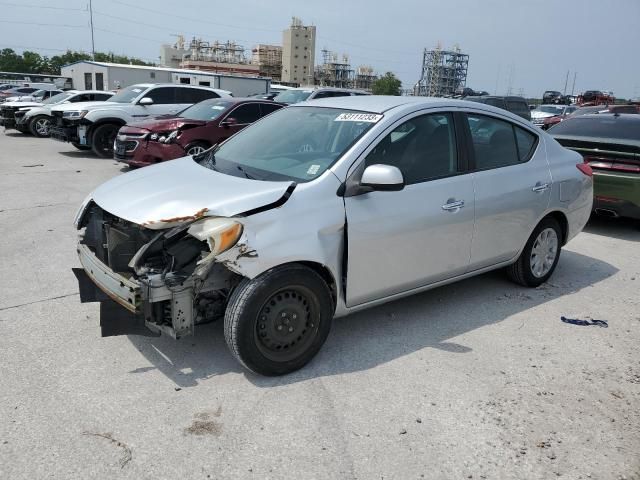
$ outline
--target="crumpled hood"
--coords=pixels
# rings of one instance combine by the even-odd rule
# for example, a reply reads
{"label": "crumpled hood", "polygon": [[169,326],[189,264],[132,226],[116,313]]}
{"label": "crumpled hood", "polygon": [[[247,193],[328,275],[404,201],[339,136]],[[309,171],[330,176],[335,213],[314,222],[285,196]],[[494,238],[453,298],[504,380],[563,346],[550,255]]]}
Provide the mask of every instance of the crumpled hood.
{"label": "crumpled hood", "polygon": [[121,105],[126,105],[121,103],[105,101],[93,101],[91,102],[80,102],[64,104],[60,104],[52,106],[52,111],[72,111],[87,110],[91,111],[100,107],[116,106]]}
{"label": "crumpled hood", "polygon": [[193,120],[182,118],[155,118],[136,122],[129,123],[128,126],[139,128],[158,133],[163,132],[168,132],[183,128],[186,126],[201,126],[206,124],[206,121],[197,120]]}
{"label": "crumpled hood", "polygon": [[41,106],[42,104],[41,102],[37,102],[17,101],[8,101],[1,104],[0,105],[3,107],[21,107],[19,108],[28,107]]}
{"label": "crumpled hood", "polygon": [[189,156],[176,160],[165,162],[121,175],[110,180],[98,187],[88,198],[86,202],[91,199],[104,210],[116,216],[151,229],[163,229],[208,216],[217,216],[230,217],[277,202],[283,197],[293,182],[275,182],[261,181],[231,176],[202,167]]}

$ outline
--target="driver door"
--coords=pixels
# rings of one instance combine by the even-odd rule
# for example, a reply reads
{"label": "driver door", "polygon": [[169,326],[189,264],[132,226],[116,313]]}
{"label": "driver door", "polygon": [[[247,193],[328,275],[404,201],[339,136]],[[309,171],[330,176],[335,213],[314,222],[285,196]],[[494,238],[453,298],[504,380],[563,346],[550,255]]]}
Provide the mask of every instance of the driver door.
{"label": "driver door", "polygon": [[474,217],[474,194],[471,176],[465,173],[465,168],[456,137],[454,114],[444,112],[416,116],[399,124],[366,153],[365,164],[355,168],[360,176],[367,165],[386,164],[398,167],[403,172],[405,187],[399,191],[374,191],[354,196],[345,196],[348,242],[346,304],[350,307],[388,297],[465,273],[469,267]]}

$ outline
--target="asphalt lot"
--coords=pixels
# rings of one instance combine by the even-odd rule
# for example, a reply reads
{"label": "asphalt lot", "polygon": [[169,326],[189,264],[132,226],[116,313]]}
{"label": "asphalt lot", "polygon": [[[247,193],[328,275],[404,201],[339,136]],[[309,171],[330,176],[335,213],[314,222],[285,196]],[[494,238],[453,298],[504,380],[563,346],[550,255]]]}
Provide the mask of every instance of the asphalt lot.
{"label": "asphalt lot", "polygon": [[[0,131],[0,479],[174,478],[337,479],[552,479],[640,479],[640,231],[630,222],[596,219],[566,247],[550,283],[534,290],[517,287],[495,272],[337,320],[325,346],[309,367],[283,378],[263,378],[245,372],[227,351],[220,322],[197,328],[197,336],[176,342],[168,338],[100,337],[97,304],[80,304],[71,268],[79,265],[75,255],[76,233],[71,223],[77,207],[93,187],[122,172],[121,166],[54,141]],[[559,317],[608,320],[609,328],[565,324]]]}

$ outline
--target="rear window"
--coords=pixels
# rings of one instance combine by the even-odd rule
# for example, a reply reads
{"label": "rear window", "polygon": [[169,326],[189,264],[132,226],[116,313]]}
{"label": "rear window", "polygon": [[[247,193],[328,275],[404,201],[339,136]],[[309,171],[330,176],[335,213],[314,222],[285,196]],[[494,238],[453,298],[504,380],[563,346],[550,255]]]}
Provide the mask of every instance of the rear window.
{"label": "rear window", "polygon": [[596,116],[582,116],[569,118],[553,127],[549,130],[553,135],[610,138],[615,139],[640,141],[640,122],[638,117],[634,115],[629,118],[622,117],[609,114],[599,114]]}

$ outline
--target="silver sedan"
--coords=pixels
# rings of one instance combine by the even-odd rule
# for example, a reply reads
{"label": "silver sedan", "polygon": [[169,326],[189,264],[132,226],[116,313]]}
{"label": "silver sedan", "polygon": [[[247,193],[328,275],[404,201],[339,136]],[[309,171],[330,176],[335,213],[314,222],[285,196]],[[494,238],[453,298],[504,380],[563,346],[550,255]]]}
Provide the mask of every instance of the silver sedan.
{"label": "silver sedan", "polygon": [[80,207],[75,224],[82,232],[77,249],[83,269],[76,269],[82,301],[101,302],[102,335],[151,332],[180,337],[195,333],[196,324],[223,316],[225,336],[231,351],[246,368],[265,375],[280,375],[301,368],[318,352],[328,335],[333,318],[502,267],[514,282],[535,288],[552,276],[563,246],[582,230],[590,215],[592,203],[592,172],[579,155],[562,147],[551,137],[514,114],[485,105],[453,100],[412,97],[359,96],[313,101],[276,111],[207,152],[121,175],[97,188]]}

